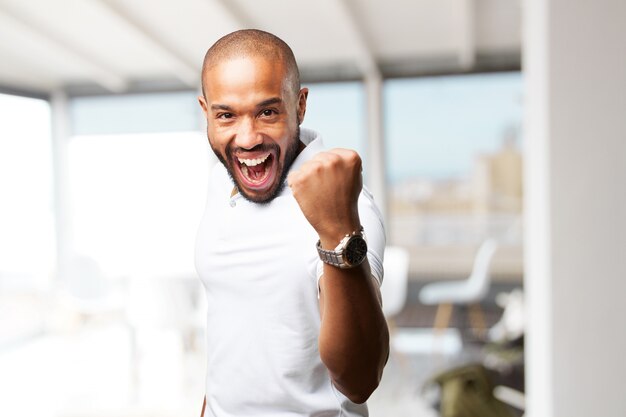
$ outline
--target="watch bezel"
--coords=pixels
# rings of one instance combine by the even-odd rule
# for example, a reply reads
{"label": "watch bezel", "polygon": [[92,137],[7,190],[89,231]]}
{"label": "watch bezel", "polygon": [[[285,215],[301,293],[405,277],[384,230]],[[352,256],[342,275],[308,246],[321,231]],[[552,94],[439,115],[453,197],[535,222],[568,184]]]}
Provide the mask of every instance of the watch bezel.
{"label": "watch bezel", "polygon": [[[350,267],[354,267],[359,265],[363,262],[367,255],[367,243],[362,235],[354,235],[349,238],[344,247],[343,254],[343,259],[344,263]],[[353,262],[348,258],[352,255],[361,256]],[[362,249],[362,253],[357,253],[361,251]],[[356,248],[355,245],[359,245]],[[356,253],[350,253],[352,252],[358,252]]]}

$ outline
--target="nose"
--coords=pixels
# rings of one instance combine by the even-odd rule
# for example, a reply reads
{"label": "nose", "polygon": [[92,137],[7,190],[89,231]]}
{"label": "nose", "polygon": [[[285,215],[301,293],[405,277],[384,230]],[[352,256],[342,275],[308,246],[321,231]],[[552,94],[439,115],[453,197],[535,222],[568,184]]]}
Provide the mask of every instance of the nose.
{"label": "nose", "polygon": [[236,134],[235,145],[243,149],[251,149],[263,142],[263,138],[261,134],[257,130],[255,126],[254,120],[250,118],[245,118],[241,121]]}

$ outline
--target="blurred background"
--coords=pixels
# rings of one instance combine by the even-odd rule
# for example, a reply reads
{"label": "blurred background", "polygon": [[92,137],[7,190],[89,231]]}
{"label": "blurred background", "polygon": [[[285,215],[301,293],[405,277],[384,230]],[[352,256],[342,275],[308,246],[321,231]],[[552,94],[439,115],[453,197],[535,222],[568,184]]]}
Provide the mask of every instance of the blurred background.
{"label": "blurred background", "polygon": [[369,402],[372,416],[453,416],[459,403],[470,416],[623,416],[626,363],[619,355],[626,347],[620,294],[625,294],[626,124],[626,3],[617,0],[571,6],[559,1],[490,0],[388,1],[329,0],[306,2],[223,0],[0,0],[0,416],[199,416],[204,392],[204,297],[193,263],[195,233],[205,206],[208,173],[215,160],[206,140],[205,124],[197,101],[201,63],[207,48],[224,34],[240,28],[258,28],[277,34],[293,48],[310,95],[304,126],[321,132],[327,146],[355,148],[365,160],[365,182],[385,214],[388,240],[385,263],[384,308],[390,325],[392,351],[381,385]]}

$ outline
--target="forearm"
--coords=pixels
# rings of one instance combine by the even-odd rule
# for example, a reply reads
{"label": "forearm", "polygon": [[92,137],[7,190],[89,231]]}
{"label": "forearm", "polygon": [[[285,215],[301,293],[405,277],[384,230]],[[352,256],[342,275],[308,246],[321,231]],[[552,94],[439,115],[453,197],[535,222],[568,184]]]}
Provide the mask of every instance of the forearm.
{"label": "forearm", "polygon": [[321,326],[319,344],[321,358],[328,369],[335,385],[340,391],[354,402],[364,402],[378,385],[389,353],[389,338],[386,323],[381,308],[376,284],[371,276],[369,265],[366,259],[359,267],[348,269],[341,269],[328,265],[324,265],[324,275],[320,281],[320,304],[322,321]]}
{"label": "forearm", "polygon": [[[388,331],[370,272],[369,264],[366,259],[361,265],[350,269],[340,269],[326,264],[320,283],[320,300],[321,326],[319,340],[320,357],[328,369],[336,387],[355,403],[364,402],[378,385],[388,354]],[[358,203],[362,188],[361,160],[356,152],[344,149],[334,149],[327,152],[321,152],[289,175],[288,182],[294,196],[307,220],[319,235],[321,248],[327,251],[336,247],[348,233],[355,233],[361,230]],[[363,255],[356,251],[355,256]]]}

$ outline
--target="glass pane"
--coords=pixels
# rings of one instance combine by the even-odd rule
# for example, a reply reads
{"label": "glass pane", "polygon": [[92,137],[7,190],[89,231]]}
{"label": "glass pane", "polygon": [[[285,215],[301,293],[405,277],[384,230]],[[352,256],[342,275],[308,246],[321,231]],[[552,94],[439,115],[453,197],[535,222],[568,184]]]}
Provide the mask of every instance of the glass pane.
{"label": "glass pane", "polygon": [[118,276],[127,274],[158,277],[195,276],[193,256],[196,231],[204,208],[208,175],[209,148],[203,132],[96,136],[81,136],[73,138],[69,146],[71,204],[73,212],[73,224],[74,244],[77,252],[94,258],[107,275]]}
{"label": "glass pane", "polygon": [[72,130],[75,135],[94,135],[154,132],[159,133],[197,130],[201,124],[201,112],[196,99],[197,93],[192,91],[118,95],[107,96],[93,96],[73,98],[70,103],[70,111],[72,123]]}
{"label": "glass pane", "polygon": [[0,112],[2,119],[0,126],[0,224],[0,287],[7,286],[25,288],[32,288],[48,284],[55,260],[54,225],[52,198],[51,138],[50,133],[50,106],[45,100],[5,95],[0,95]]}
{"label": "glass pane", "polygon": [[520,244],[516,226],[519,222],[522,206],[522,167],[520,130],[522,117],[522,81],[520,73],[491,74],[437,77],[388,81],[385,86],[385,117],[390,208],[390,237],[392,243],[405,246],[436,245],[475,245],[490,236]]}
{"label": "glass pane", "polygon": [[354,149],[365,159],[366,153],[366,135],[364,122],[365,104],[365,95],[362,83],[358,82],[348,83],[321,83],[308,85],[309,93],[305,118],[302,126],[318,131],[322,135],[326,148],[340,147]]}

